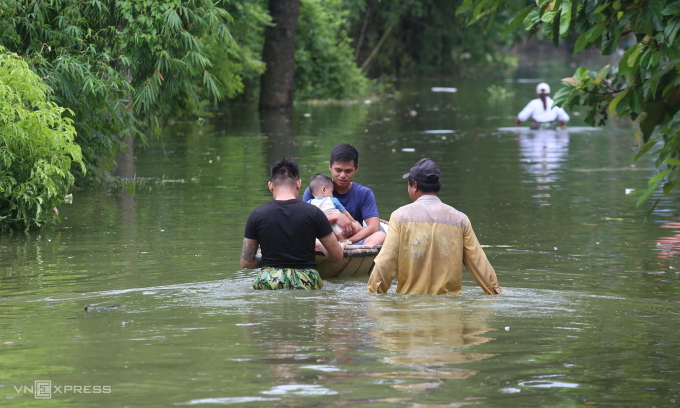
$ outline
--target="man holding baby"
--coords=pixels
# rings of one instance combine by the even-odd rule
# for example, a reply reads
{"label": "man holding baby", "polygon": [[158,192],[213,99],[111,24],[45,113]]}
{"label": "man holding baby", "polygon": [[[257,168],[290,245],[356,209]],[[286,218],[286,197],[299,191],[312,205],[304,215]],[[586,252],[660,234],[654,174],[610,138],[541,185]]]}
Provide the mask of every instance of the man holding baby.
{"label": "man holding baby", "polygon": [[[354,146],[347,144],[338,144],[331,151],[329,168],[333,185],[333,196],[337,198],[354,220],[339,212],[326,215],[331,224],[336,224],[342,229],[345,240],[358,245],[382,245],[385,239],[385,233],[381,231],[379,215],[375,198],[371,189],[353,181],[359,166],[359,152]],[[303,201],[309,201],[315,197],[308,187],[303,194]],[[362,220],[366,226],[360,225]]]}

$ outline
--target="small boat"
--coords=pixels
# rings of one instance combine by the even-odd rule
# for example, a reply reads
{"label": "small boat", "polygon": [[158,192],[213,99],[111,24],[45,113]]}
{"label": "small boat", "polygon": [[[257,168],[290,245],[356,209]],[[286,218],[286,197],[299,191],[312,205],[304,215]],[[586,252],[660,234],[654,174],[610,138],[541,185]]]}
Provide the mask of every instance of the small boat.
{"label": "small boat", "polygon": [[316,257],[317,269],[322,279],[328,279],[342,277],[361,277],[370,275],[373,268],[373,262],[383,245],[347,245],[343,252],[343,260],[335,261],[329,259],[321,252],[316,252]]}

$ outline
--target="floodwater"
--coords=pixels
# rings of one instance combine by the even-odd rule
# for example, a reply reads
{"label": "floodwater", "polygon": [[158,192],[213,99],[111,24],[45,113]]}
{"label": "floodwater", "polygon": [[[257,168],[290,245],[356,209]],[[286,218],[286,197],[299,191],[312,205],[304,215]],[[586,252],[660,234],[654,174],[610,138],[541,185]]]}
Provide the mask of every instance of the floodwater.
{"label": "floodwater", "polygon": [[[654,169],[649,157],[632,164],[633,132],[623,124],[593,131],[575,114],[569,130],[533,132],[508,128],[541,77],[557,89],[562,74],[530,67],[506,79],[454,80],[402,83],[397,98],[329,106],[298,105],[290,118],[278,115],[259,117],[255,109],[234,110],[201,123],[178,123],[168,127],[160,140],[151,140],[147,149],[135,146],[137,176],[147,180],[131,190],[74,194],[73,203],[59,206],[62,223],[49,231],[0,237],[0,405],[36,407],[59,406],[135,407],[139,406],[352,407],[462,407],[677,406],[680,396],[679,332],[680,328],[680,200],[663,201],[646,222],[647,205],[639,209],[625,189],[644,188]],[[320,291],[255,291],[250,287],[255,273],[238,266],[244,223],[251,210],[271,198],[266,187],[268,164],[285,155],[295,156],[306,179],[315,172],[326,171],[330,147],[343,141],[357,146],[361,153],[357,181],[374,189],[382,218],[409,201],[402,175],[421,157],[431,157],[442,167],[442,200],[467,214],[496,271],[505,296],[487,297],[467,274],[462,296],[366,295],[366,277],[325,281]],[[490,84],[504,87],[516,96],[492,100],[486,89]],[[457,88],[457,92],[432,92],[432,87]],[[117,308],[91,309],[103,305],[125,305]]]}

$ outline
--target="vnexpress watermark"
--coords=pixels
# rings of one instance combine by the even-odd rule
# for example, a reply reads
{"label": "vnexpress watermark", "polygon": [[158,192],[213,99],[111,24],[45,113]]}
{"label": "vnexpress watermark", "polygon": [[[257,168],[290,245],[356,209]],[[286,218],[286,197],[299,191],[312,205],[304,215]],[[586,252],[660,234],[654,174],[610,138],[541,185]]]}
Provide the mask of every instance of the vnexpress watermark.
{"label": "vnexpress watermark", "polygon": [[52,380],[35,380],[33,386],[14,386],[15,391],[18,393],[33,393],[35,399],[51,399],[56,394],[108,394],[112,392],[112,386],[94,385],[52,385]]}

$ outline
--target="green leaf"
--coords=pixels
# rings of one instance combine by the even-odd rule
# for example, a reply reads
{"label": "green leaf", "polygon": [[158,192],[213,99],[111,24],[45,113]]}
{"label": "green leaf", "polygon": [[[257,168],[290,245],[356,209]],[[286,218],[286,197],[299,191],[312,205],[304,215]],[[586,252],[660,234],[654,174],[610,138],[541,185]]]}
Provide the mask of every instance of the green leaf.
{"label": "green leaf", "polygon": [[[628,66],[629,67],[633,67],[637,61],[638,57],[645,47],[644,44],[639,43],[629,49],[625,54],[624,52],[624,57],[625,61]],[[628,54],[627,56],[626,58],[626,54]]]}
{"label": "green leaf", "polygon": [[575,88],[576,87],[570,86],[565,86],[559,89],[555,94],[553,98],[554,105],[562,107],[566,101],[570,98]]}
{"label": "green leaf", "polygon": [[564,37],[567,33],[571,24],[572,12],[572,2],[569,0],[564,0],[560,6],[560,16],[559,33],[560,37]]}
{"label": "green leaf", "polygon": [[504,31],[504,35],[507,35],[511,31],[515,29],[525,20],[529,13],[533,11],[536,8],[533,6],[527,6],[515,15],[508,25]]}
{"label": "green leaf", "polygon": [[541,21],[540,10],[534,7],[526,17],[523,22],[526,29],[528,30],[532,27],[537,24]]}
{"label": "green leaf", "polygon": [[644,202],[650,197],[653,192],[657,190],[660,184],[661,183],[655,183],[657,184],[650,185],[640,196],[637,201],[637,206],[641,205]]}
{"label": "green leaf", "polygon": [[548,24],[553,23],[554,20],[558,13],[554,11],[550,11],[543,13],[540,18],[540,22],[541,21]]}
{"label": "green leaf", "polygon": [[651,186],[655,185],[658,187],[659,182],[671,171],[669,170],[664,170],[660,172],[659,172],[648,181],[648,185]]}
{"label": "green leaf", "polygon": [[680,15],[680,1],[676,1],[667,5],[663,10],[662,13],[664,15]]}
{"label": "green leaf", "polygon": [[593,26],[586,31],[582,33],[577,40],[575,44],[574,50],[574,54],[575,54],[588,46],[597,38],[601,35],[604,30],[606,26],[605,22],[600,22]]}
{"label": "green leaf", "polygon": [[617,106],[622,99],[627,95],[630,89],[631,88],[627,88],[616,96],[609,105],[609,110],[611,117],[616,116],[617,108],[616,110]]}
{"label": "green leaf", "polygon": [[629,107],[633,113],[639,113],[643,111],[640,94],[637,89],[632,88],[628,88],[631,90],[629,96],[630,94],[629,101]]}

